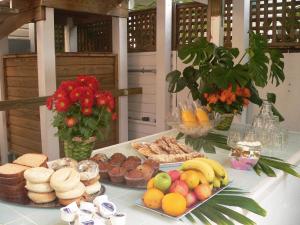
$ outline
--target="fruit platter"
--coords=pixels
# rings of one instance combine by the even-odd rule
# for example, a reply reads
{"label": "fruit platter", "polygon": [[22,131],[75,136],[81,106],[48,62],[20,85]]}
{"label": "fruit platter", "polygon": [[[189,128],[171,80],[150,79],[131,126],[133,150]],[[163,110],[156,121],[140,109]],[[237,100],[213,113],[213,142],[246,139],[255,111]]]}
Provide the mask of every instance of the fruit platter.
{"label": "fruit platter", "polygon": [[136,201],[136,205],[168,217],[179,219],[202,204],[209,199],[230,185],[228,174],[222,165],[218,162],[214,160],[201,157],[203,158],[197,158],[185,161],[178,169],[159,173],[154,177],[148,181],[147,189],[142,198]]}
{"label": "fruit platter", "polygon": [[47,156],[43,154],[28,153],[21,156],[12,162],[0,166],[0,199],[6,201],[33,207],[42,208],[55,208],[67,205],[73,202],[77,202],[78,203],[83,200],[89,202],[93,201],[94,198],[105,193],[105,188],[99,181],[100,178],[98,165],[93,160],[85,160],[78,162],[69,158],[63,158],[53,161],[48,162]]}
{"label": "fruit platter", "polygon": [[148,181],[159,171],[159,163],[153,160],[141,158],[137,156],[133,155],[127,155],[127,156],[120,152],[116,152],[109,157],[103,153],[98,153],[91,157],[91,160],[98,164],[99,169],[100,181],[106,183],[111,184],[117,186],[135,188],[139,188],[145,189]]}

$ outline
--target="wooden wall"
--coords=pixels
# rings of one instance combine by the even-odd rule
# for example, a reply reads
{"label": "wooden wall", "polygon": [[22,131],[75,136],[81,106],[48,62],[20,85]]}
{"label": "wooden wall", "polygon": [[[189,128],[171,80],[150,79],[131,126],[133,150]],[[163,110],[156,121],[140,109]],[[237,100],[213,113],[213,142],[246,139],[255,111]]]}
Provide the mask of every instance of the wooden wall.
{"label": "wooden wall", "polygon": [[[56,57],[56,64],[57,86],[59,85],[61,81],[75,78],[79,74],[86,74],[95,75],[101,83],[101,87],[108,90],[117,89],[117,77],[116,56],[111,54],[99,54],[69,53],[59,53]],[[28,54],[26,55],[9,55],[4,58],[4,70],[6,86],[6,96],[7,100],[22,99],[38,96],[37,61],[35,54]],[[22,108],[8,111],[8,125],[9,147],[10,151],[18,155],[28,152],[41,152],[41,137],[40,132],[39,109],[38,107],[32,107],[30,108]],[[117,125],[115,122],[112,127],[112,133],[106,141],[96,143],[95,148],[103,147],[109,145],[117,143],[118,136]]]}

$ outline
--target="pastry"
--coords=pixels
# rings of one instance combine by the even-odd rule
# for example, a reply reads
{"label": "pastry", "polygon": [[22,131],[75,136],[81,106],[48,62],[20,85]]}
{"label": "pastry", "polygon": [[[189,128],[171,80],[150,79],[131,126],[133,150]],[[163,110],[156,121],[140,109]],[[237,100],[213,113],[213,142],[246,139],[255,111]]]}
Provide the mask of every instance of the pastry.
{"label": "pastry", "polygon": [[70,199],[77,198],[83,195],[85,191],[85,187],[83,183],[79,182],[78,185],[67,191],[62,192],[56,191],[56,196],[60,199]]}
{"label": "pastry", "polygon": [[80,162],[79,161],[77,168],[77,169],[80,174],[80,179],[81,181],[85,181],[93,179],[98,176],[99,172],[98,164],[95,162],[91,160],[84,160]]}
{"label": "pastry", "polygon": [[54,190],[50,185],[49,183],[32,183],[27,180],[25,188],[29,191],[31,192],[42,193],[46,193],[54,191]]}
{"label": "pastry", "polygon": [[109,178],[108,171],[112,169],[113,168],[110,163],[106,162],[99,162],[98,164],[100,177],[101,181],[103,179],[107,179]]}
{"label": "pastry", "polygon": [[50,181],[50,179],[51,175],[55,172],[51,169],[50,169],[43,167],[35,167],[37,168],[33,168],[27,169],[24,173],[24,178],[31,183],[45,183]]}
{"label": "pastry", "polygon": [[82,196],[79,196],[81,197],[70,199],[58,199],[59,204],[63,206],[66,206],[74,202],[78,203],[76,204],[79,205],[82,198]]}
{"label": "pastry", "polygon": [[63,168],[54,172],[50,180],[50,184],[53,189],[58,192],[65,192],[70,190],[77,186],[80,182],[80,175],[75,169],[71,168]]}
{"label": "pastry", "polygon": [[112,158],[109,160],[109,164],[110,163],[112,167],[119,166],[123,165],[122,164],[126,159],[127,158],[118,157],[114,157],[116,158]]}
{"label": "pastry", "polygon": [[159,161],[161,163],[177,162],[181,162],[198,157],[203,157],[203,154],[198,152],[191,152],[193,153],[185,154],[179,154],[161,155],[153,155],[148,158],[151,159],[155,161]]}
{"label": "pastry", "polygon": [[19,157],[15,160],[12,162],[15,164],[17,164],[30,167],[37,167],[46,166],[47,159],[48,159],[46,155],[34,153],[28,153]]}
{"label": "pastry", "polygon": [[109,158],[112,159],[120,159],[121,161],[125,161],[126,160],[126,156],[121,153],[115,153]]}
{"label": "pastry", "polygon": [[29,199],[35,203],[39,204],[52,202],[53,201],[56,199],[56,196],[54,192],[46,193],[40,193],[30,192],[29,190],[28,195]]}
{"label": "pastry", "polygon": [[146,183],[143,172],[140,170],[135,169],[130,171],[125,174],[125,180],[127,185],[133,187],[146,185],[144,184]]}
{"label": "pastry", "polygon": [[141,159],[139,157],[135,156],[130,156],[126,159],[128,160],[132,160],[140,163],[141,165]]}
{"label": "pastry", "polygon": [[76,160],[66,157],[64,158],[63,158],[49,162],[47,163],[48,167],[49,168],[53,169],[55,171],[65,167],[74,168],[74,169],[77,168],[77,164],[78,164]]}
{"label": "pastry", "polygon": [[108,161],[108,157],[104,154],[103,153],[99,153],[95,155],[90,159],[96,162],[97,163],[101,162],[105,162]]}
{"label": "pastry", "polygon": [[90,195],[94,194],[100,191],[101,187],[100,181],[99,183],[98,181],[92,184],[93,185],[86,186],[86,188],[85,192]]}
{"label": "pastry", "polygon": [[146,160],[145,160],[143,164],[144,164],[148,165],[152,167],[154,171],[154,173],[157,173],[159,169],[159,163],[157,161],[149,159],[148,159]]}
{"label": "pastry", "polygon": [[120,183],[124,182],[124,176],[126,172],[126,169],[125,169],[121,167],[115,167],[113,168],[108,172],[111,182],[116,183]]}
{"label": "pastry", "polygon": [[126,171],[129,171],[134,169],[141,164],[139,161],[132,159],[128,159],[122,163],[122,167],[126,169]]}
{"label": "pastry", "polygon": [[140,173],[141,171],[143,175],[145,180],[147,181],[151,179],[154,174],[154,170],[152,166],[145,164],[138,166],[136,169],[140,171]]}
{"label": "pastry", "polygon": [[86,186],[87,186],[91,185],[100,180],[100,175],[98,175],[94,178],[86,181],[80,181]]}

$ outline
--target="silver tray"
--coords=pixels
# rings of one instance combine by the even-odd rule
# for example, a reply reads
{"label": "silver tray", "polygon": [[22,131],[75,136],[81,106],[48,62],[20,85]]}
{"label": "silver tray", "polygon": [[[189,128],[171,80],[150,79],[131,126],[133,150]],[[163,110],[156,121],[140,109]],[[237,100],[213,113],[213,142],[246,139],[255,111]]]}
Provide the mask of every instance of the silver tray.
{"label": "silver tray", "polygon": [[180,219],[189,213],[193,210],[200,206],[207,201],[225,189],[230,186],[231,182],[229,182],[229,184],[221,188],[215,189],[214,190],[212,195],[207,199],[198,203],[187,209],[185,213],[181,215],[176,217],[165,214],[161,209],[152,209],[145,206],[141,199],[139,199],[134,203],[138,206],[145,209],[149,210],[153,212],[164,216],[167,217],[178,220]]}

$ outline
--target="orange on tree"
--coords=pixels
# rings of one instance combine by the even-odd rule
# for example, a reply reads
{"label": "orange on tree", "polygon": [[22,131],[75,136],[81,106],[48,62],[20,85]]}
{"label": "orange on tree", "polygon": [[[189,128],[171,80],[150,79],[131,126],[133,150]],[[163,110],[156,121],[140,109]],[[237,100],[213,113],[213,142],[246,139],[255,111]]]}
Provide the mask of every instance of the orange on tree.
{"label": "orange on tree", "polygon": [[161,191],[155,188],[151,188],[146,191],[143,196],[143,201],[145,205],[146,206],[152,209],[157,209],[161,208],[162,202],[163,196],[164,198],[164,193]]}
{"label": "orange on tree", "polygon": [[164,196],[162,200],[162,208],[165,213],[171,216],[179,216],[183,214],[186,211],[187,207],[187,203],[185,197],[178,193],[169,193]]}

